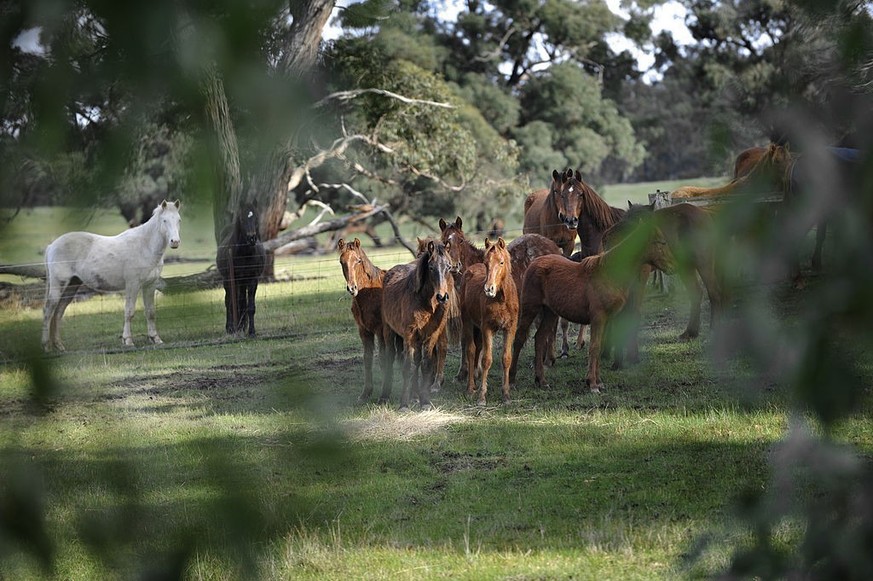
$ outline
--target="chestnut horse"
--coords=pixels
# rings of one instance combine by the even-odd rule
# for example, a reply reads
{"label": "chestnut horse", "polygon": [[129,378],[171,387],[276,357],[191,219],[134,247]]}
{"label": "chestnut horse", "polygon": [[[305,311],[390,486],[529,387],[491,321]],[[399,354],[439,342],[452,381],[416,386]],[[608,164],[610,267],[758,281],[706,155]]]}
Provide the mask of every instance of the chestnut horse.
{"label": "chestnut horse", "polygon": [[477,404],[486,405],[487,378],[492,362],[492,345],[494,333],[503,331],[503,373],[502,396],[504,404],[510,401],[509,371],[512,361],[512,350],[519,314],[519,297],[512,273],[512,261],[504,240],[501,236],[493,245],[488,238],[485,242],[484,264],[473,264],[465,272],[464,292],[462,304],[463,336],[467,374],[467,394],[472,396],[475,390],[475,373],[481,366],[481,384]]}
{"label": "chestnut horse", "polygon": [[[530,263],[534,258],[547,254],[562,254],[560,247],[551,240],[539,234],[525,234],[513,240],[506,248],[510,256],[511,272],[516,289],[520,289],[524,273]],[[458,215],[454,223],[448,223],[440,218],[441,239],[443,243],[450,243],[450,253],[457,272],[463,272],[475,264],[484,263],[484,251],[476,247],[466,238],[462,228],[463,224],[462,220]],[[463,381],[467,375],[466,359],[462,358],[456,380]],[[466,343],[462,337],[462,353],[466,352]]]}
{"label": "chestnut horse", "polygon": [[538,315],[542,317],[542,322],[535,335],[535,385],[547,388],[544,372],[544,359],[547,354],[549,335],[553,336],[558,316],[578,323],[591,325],[591,336],[586,384],[592,392],[598,393],[603,386],[600,380],[600,359],[605,328],[609,319],[624,307],[632,286],[639,277],[640,268],[646,264],[669,273],[673,271],[675,261],[663,235],[658,229],[646,224],[636,228],[633,234],[608,251],[575,262],[561,256],[543,256],[534,260],[525,274],[521,296],[521,312],[513,349],[510,382],[515,384],[519,355],[526,341],[530,326]]}
{"label": "chestnut horse", "polygon": [[400,410],[409,409],[410,392],[417,393],[422,409],[431,408],[428,388],[419,389],[419,372],[423,359],[432,362],[439,339],[446,331],[447,325],[455,325],[460,317],[457,300],[451,298],[456,294],[446,245],[436,241],[430,241],[421,255],[411,263],[395,266],[386,273],[383,280],[382,309],[383,333],[386,355],[382,358],[383,372],[383,397],[389,394],[393,380],[393,362],[396,356],[395,337],[399,336],[403,343],[403,385],[400,401]]}
{"label": "chestnut horse", "polygon": [[[356,238],[348,244],[342,238],[336,243],[340,263],[348,292],[353,297],[351,310],[363,345],[364,355],[364,388],[358,399],[358,403],[367,403],[373,391],[373,375],[372,371],[375,347],[375,342],[379,343],[380,354],[384,357],[385,351],[382,317],[382,291],[385,272],[373,264],[362,248],[360,240]],[[383,391],[378,401],[379,404],[387,403],[390,393],[390,383],[389,392]]]}
{"label": "chestnut horse", "polygon": [[562,174],[554,169],[550,189],[541,189],[530,194],[524,202],[524,211],[523,234],[534,233],[540,234],[552,240],[562,249],[564,256],[569,257],[573,252],[577,236],[577,228],[579,221],[579,202],[577,181],[573,180],[573,171],[568,169]]}

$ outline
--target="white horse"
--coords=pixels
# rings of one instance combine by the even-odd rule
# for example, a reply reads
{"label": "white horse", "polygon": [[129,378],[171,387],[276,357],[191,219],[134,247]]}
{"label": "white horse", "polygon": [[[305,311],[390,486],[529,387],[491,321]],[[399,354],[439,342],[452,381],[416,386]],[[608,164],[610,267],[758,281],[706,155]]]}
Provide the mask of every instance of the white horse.
{"label": "white horse", "polygon": [[125,320],[122,335],[123,345],[133,346],[130,325],[134,315],[137,294],[142,289],[143,303],[147,320],[148,336],[155,345],[163,343],[156,330],[154,295],[163,266],[163,258],[168,245],[175,250],[180,244],[180,202],[168,203],[165,199],[153,212],[151,218],[143,224],[114,236],[104,236],[86,232],[71,232],[58,237],[45,250],[46,275],[46,295],[42,336],[42,346],[45,351],[64,350],[60,337],[60,323],[64,313],[81,285],[97,291],[125,291]]}

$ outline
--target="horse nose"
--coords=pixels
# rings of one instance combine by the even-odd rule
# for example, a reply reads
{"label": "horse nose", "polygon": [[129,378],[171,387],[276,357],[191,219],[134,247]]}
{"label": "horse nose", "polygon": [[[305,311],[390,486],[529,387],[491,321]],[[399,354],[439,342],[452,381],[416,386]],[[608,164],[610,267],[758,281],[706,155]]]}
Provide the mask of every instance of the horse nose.
{"label": "horse nose", "polygon": [[347,291],[354,297],[356,297],[358,293],[358,289],[356,285],[352,286],[353,285],[347,285]]}
{"label": "horse nose", "polygon": [[439,303],[445,303],[448,301],[449,295],[448,293],[443,294],[437,293],[436,297]]}
{"label": "horse nose", "polygon": [[486,284],[484,287],[484,291],[485,295],[491,298],[495,297],[496,295],[496,289],[495,285],[491,284],[491,285]]}
{"label": "horse nose", "polygon": [[172,249],[174,249],[178,248],[180,244],[180,240],[178,239],[172,239],[169,244]]}

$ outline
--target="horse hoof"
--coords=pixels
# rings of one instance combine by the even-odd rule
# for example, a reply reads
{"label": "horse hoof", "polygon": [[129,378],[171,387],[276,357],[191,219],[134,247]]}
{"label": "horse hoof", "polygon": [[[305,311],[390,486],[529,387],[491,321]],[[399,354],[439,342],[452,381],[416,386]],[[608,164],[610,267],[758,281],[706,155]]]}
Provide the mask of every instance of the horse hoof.
{"label": "horse hoof", "polygon": [[151,343],[155,345],[159,345],[165,343],[157,336],[153,336],[155,337],[149,337]]}
{"label": "horse hoof", "polygon": [[434,409],[434,407],[432,403],[428,402],[426,403],[422,403],[420,406],[421,411],[430,411]]}
{"label": "horse hoof", "polygon": [[477,402],[477,406],[480,407],[485,407],[487,404],[485,399],[479,399]]}
{"label": "horse hoof", "polygon": [[410,409],[408,406],[404,405],[398,408],[398,411],[402,413],[405,413],[410,411]]}
{"label": "horse hoof", "polygon": [[595,385],[592,385],[590,389],[592,393],[596,394],[600,394],[601,393],[601,389],[603,389],[603,384],[599,384]]}

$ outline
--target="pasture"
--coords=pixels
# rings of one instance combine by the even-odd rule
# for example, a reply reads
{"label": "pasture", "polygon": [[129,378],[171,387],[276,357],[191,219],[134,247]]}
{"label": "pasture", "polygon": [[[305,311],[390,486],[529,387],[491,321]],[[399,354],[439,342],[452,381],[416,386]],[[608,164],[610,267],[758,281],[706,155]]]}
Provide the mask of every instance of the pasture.
{"label": "pasture", "polygon": [[[185,578],[402,579],[646,579],[708,576],[727,567],[732,551],[748,544],[752,536],[739,517],[748,498],[772,490],[769,454],[785,435],[795,407],[788,384],[757,373],[747,358],[714,359],[706,304],[701,339],[678,341],[688,315],[684,290],[646,296],[641,337],[641,363],[618,371],[603,367],[604,393],[592,395],[585,387],[586,352],[576,351],[549,370],[550,390],[534,388],[532,340],[523,350],[512,404],[478,407],[464,396],[464,385],[450,381],[432,399],[435,411],[398,413],[399,368],[389,407],[354,405],[362,386],[362,352],[336,254],[279,260],[276,271],[284,279],[258,288],[258,338],[244,339],[226,336],[222,289],[158,296],[157,324],[165,345],[147,347],[141,306],[132,324],[136,349],[121,348],[122,298],[111,294],[72,303],[63,322],[67,354],[45,358],[38,352],[42,308],[13,305],[0,311],[0,472],[3,498],[30,499],[26,531],[0,530],[0,578],[111,578],[182,573]],[[44,208],[11,221],[0,240],[3,262],[37,261],[37,249],[61,231],[47,232]],[[873,423],[868,389],[862,394],[864,411],[837,426],[831,437],[867,456],[873,452]],[[204,260],[215,258],[209,220],[187,214],[183,208],[181,257]],[[788,321],[801,315],[817,279],[803,292],[777,282],[779,301],[761,305]],[[774,547],[786,548],[803,535],[802,523],[788,518],[771,534]],[[376,251],[364,240],[370,258],[383,269],[410,259],[400,247]],[[650,184],[637,191],[605,188],[607,200],[614,205],[643,201]],[[871,386],[873,360],[862,349],[846,347]],[[202,270],[209,262],[173,262],[165,266],[164,277]],[[453,377],[462,356],[456,346],[449,351],[446,378]],[[54,570],[41,567],[40,555],[54,555]],[[491,369],[490,384],[501,384],[500,365]],[[521,220],[511,216],[508,237]]]}

